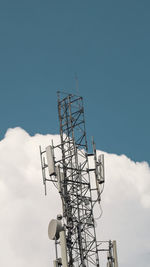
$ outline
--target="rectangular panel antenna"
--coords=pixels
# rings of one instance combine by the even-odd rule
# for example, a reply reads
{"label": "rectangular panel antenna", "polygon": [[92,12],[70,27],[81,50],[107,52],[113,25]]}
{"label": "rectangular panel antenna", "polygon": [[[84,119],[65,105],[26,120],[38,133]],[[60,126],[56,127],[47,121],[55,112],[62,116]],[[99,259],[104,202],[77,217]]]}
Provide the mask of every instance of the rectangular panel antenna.
{"label": "rectangular panel antenna", "polygon": [[51,147],[50,145],[46,147],[46,153],[48,168],[49,174],[51,177],[51,175],[55,174],[55,167],[53,153],[52,145]]}

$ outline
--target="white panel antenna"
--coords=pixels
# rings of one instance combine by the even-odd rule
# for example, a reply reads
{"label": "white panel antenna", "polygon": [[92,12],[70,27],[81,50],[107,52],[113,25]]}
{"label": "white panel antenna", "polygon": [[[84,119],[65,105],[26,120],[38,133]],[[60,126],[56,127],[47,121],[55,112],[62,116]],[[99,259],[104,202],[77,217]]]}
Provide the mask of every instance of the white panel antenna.
{"label": "white panel antenna", "polygon": [[62,187],[63,177],[63,173],[61,173],[60,169],[60,165],[57,165],[56,168],[56,175],[58,183],[58,189],[59,193],[62,193],[63,189]]}
{"label": "white panel antenna", "polygon": [[68,267],[67,251],[66,243],[66,239],[65,232],[64,230],[62,231],[61,231],[59,235],[60,235],[60,239],[61,251],[62,265],[64,267]]}
{"label": "white panel antenna", "polygon": [[99,183],[101,184],[105,182],[105,178],[104,167],[104,154],[100,154],[102,155],[99,155],[98,160],[98,175]]}
{"label": "white panel antenna", "polygon": [[59,264],[57,260],[54,260],[53,263],[54,267],[59,267]]}
{"label": "white panel antenna", "polygon": [[113,241],[113,251],[114,263],[114,267],[118,267],[118,261],[117,252],[117,248],[116,241]]}
{"label": "white panel antenna", "polygon": [[46,147],[46,153],[48,168],[49,174],[50,176],[55,174],[55,165],[54,161],[53,150],[52,145],[51,147],[50,145]]}

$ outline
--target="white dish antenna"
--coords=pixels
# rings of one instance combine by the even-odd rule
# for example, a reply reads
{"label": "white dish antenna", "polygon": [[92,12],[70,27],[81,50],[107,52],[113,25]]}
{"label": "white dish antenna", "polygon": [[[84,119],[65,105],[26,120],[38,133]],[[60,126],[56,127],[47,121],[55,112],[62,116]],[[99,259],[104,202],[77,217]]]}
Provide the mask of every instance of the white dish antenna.
{"label": "white dish antenna", "polygon": [[54,240],[56,239],[57,241],[59,238],[59,234],[61,230],[62,232],[63,228],[62,224],[60,220],[52,219],[49,224],[48,229],[48,233],[49,239]]}

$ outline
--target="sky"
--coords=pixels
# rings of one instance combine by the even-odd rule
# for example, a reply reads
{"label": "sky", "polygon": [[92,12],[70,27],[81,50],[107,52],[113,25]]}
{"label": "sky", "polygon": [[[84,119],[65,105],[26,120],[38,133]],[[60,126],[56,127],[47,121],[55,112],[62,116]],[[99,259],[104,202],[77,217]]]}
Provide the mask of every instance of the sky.
{"label": "sky", "polygon": [[[0,248],[3,252],[0,258],[0,266],[6,267],[10,265],[14,267],[37,266],[53,267],[52,262],[54,258],[53,244],[47,238],[47,226],[50,219],[58,214],[58,195],[54,188],[50,187],[48,196],[44,197],[44,190],[42,184],[38,146],[42,144],[44,148],[52,138],[58,142],[59,126],[57,110],[57,89],[83,96],[84,103],[87,135],[90,149],[91,136],[94,136],[98,152],[104,150],[106,165],[106,183],[102,201],[103,215],[98,224],[97,229],[100,238],[116,239],[118,244],[119,266],[138,267],[148,267],[150,259],[149,233],[150,215],[150,159],[149,155],[150,147],[149,139],[150,133],[149,115],[150,83],[150,55],[149,51],[150,43],[150,2],[146,0],[106,1],[88,1],[26,0],[0,0],[0,7],[0,109],[1,116],[0,139],[0,204],[1,214],[0,227]],[[76,74],[78,78],[78,89],[75,80]]]}
{"label": "sky", "polygon": [[[125,1],[92,1],[86,0],[78,1],[28,0],[24,1],[16,0],[0,0],[0,7],[0,90],[1,94],[0,103],[1,123],[0,138],[2,139],[8,128],[19,126],[32,135],[36,133],[49,134],[59,134],[59,125],[57,111],[57,90],[62,90],[83,96],[85,108],[87,134],[89,143],[93,135],[99,149],[112,153],[125,154],[136,161],[150,161],[149,154],[150,147],[149,142],[150,131],[149,118],[150,78],[149,74],[150,66],[150,56],[149,52],[150,42],[149,26],[150,22],[150,1],[129,0]],[[75,73],[77,73],[79,88],[76,90]]]}

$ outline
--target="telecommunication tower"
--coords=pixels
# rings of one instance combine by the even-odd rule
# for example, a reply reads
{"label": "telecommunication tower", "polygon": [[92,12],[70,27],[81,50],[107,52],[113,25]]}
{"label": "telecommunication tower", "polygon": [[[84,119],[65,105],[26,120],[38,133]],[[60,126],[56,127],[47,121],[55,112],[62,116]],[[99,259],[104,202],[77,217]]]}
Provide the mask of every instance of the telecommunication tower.
{"label": "telecommunication tower", "polygon": [[[59,145],[52,144],[47,146],[45,150],[40,149],[42,173],[44,186],[46,195],[46,185],[47,181],[52,181],[57,188],[61,198],[62,204],[62,215],[57,215],[57,219],[50,220],[48,231],[49,238],[55,240],[56,256],[56,260],[54,260],[54,266],[73,267],[94,267],[92,266],[100,267],[99,253],[106,251],[108,252],[107,261],[107,267],[118,267],[116,247],[116,241],[97,241],[96,234],[94,214],[94,208],[96,204],[100,204],[101,199],[101,195],[103,191],[105,179],[104,166],[104,155],[97,156],[94,140],[92,140],[93,151],[89,154],[88,149],[85,126],[84,110],[82,97],[71,94],[67,94],[62,92],[58,92],[58,109],[60,128],[60,138],[61,140]],[[61,157],[58,160],[55,156],[55,150],[60,150]],[[59,246],[62,254],[60,255]]]}

